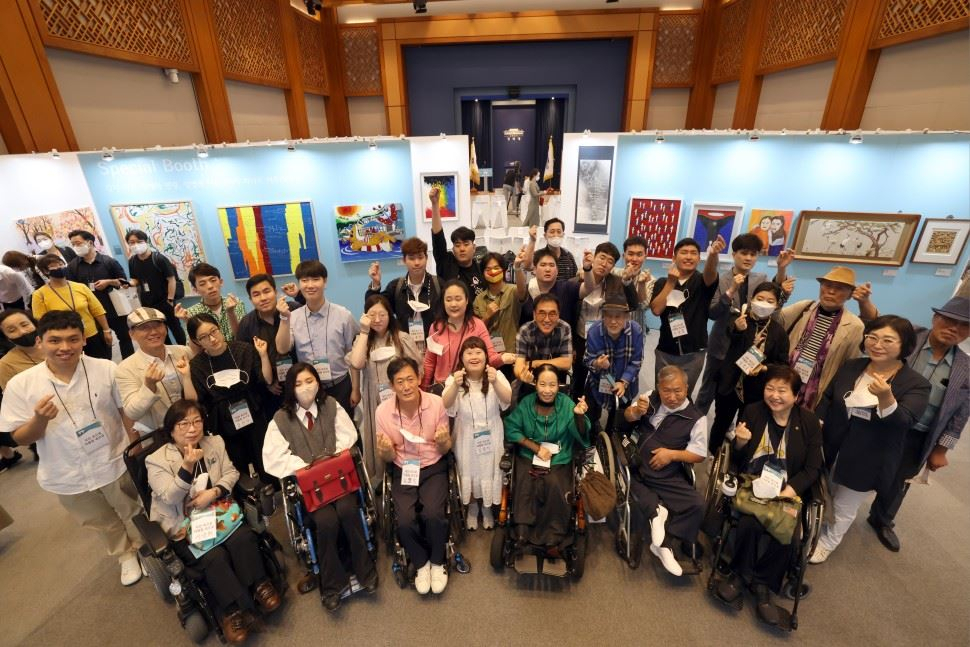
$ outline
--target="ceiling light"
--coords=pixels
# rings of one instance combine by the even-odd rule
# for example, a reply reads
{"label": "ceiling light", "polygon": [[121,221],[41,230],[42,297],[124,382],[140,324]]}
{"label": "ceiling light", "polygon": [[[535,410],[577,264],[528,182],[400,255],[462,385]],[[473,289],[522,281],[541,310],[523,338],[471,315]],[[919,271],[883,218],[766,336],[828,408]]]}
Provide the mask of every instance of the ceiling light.
{"label": "ceiling light", "polygon": [[863,137],[861,133],[856,133],[851,136],[849,142],[852,144],[859,144],[863,143]]}
{"label": "ceiling light", "polygon": [[750,141],[757,141],[760,139],[760,135],[758,131],[754,130],[749,132],[748,139]]}
{"label": "ceiling light", "polygon": [[195,146],[196,150],[196,154],[198,158],[204,159],[208,157],[209,155],[207,147],[205,145]]}
{"label": "ceiling light", "polygon": [[412,4],[415,14],[423,14],[427,13],[427,4],[426,0],[414,0]]}
{"label": "ceiling light", "polygon": [[52,159],[56,159],[54,160],[60,159],[60,154],[57,150],[56,148],[51,150],[51,155]]}
{"label": "ceiling light", "polygon": [[288,141],[287,142],[287,150],[291,152],[296,150],[296,145],[295,141],[290,140]]}
{"label": "ceiling light", "polygon": [[376,140],[371,139],[368,145],[370,150],[372,150],[372,151],[377,149],[377,145]]}
{"label": "ceiling light", "polygon": [[102,160],[106,162],[110,162],[114,160],[114,156],[112,151],[106,147],[102,149]]}
{"label": "ceiling light", "polygon": [[446,139],[447,136],[446,133],[442,132],[440,133],[440,137],[442,140]]}

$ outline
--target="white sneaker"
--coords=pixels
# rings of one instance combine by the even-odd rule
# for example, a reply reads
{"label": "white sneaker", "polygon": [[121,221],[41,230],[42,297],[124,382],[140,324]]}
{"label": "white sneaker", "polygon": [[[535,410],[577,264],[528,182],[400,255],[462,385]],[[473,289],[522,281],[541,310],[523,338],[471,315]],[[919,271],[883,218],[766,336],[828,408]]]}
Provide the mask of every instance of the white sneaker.
{"label": "white sneaker", "polygon": [[432,594],[441,594],[446,588],[448,580],[448,574],[444,565],[432,565],[430,570],[431,590]]}
{"label": "white sneaker", "polygon": [[121,583],[125,586],[133,585],[141,579],[143,574],[142,567],[136,553],[129,553],[121,562]]}
{"label": "white sneaker", "polygon": [[485,506],[482,508],[483,522],[483,528],[486,530],[491,530],[494,526],[494,518],[491,506]]}
{"label": "white sneaker", "polygon": [[426,564],[417,570],[414,582],[415,588],[420,595],[425,595],[430,591],[431,585],[431,566],[430,562],[426,562]]}
{"label": "white sneaker", "polygon": [[651,544],[658,547],[662,545],[665,537],[665,524],[669,514],[667,509],[662,505],[658,505],[655,516],[650,520]]}
{"label": "white sneaker", "polygon": [[682,568],[677,561],[671,549],[664,547],[659,547],[652,544],[650,547],[651,552],[660,559],[661,563],[668,572],[678,577],[683,574]]}
{"label": "white sneaker", "polygon": [[808,560],[810,564],[820,564],[826,561],[832,552],[832,549],[828,549],[820,543],[818,543],[815,550],[811,555]]}
{"label": "white sneaker", "polygon": [[478,513],[479,507],[477,501],[472,501],[467,507],[466,524],[466,528],[471,531],[477,530],[478,525]]}

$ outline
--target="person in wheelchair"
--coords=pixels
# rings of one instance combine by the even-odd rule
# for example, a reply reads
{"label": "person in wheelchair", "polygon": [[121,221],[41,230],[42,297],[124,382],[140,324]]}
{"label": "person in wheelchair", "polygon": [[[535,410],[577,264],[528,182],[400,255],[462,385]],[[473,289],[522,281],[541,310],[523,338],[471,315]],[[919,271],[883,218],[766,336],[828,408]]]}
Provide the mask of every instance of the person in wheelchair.
{"label": "person in wheelchair", "polygon": [[505,421],[505,442],[519,445],[515,459],[515,481],[513,485],[514,532],[517,542],[561,551],[569,529],[572,510],[573,453],[577,446],[583,448],[589,445],[590,420],[585,415],[588,409],[584,396],[575,403],[559,389],[559,376],[554,366],[543,363],[535,372],[536,392],[524,397]]}
{"label": "person in wheelchair", "polygon": [[625,422],[637,424],[625,434],[636,441],[624,445],[634,478],[631,482],[631,535],[639,537],[649,529],[651,553],[659,559],[666,570],[677,577],[684,572],[671,549],[677,540],[695,543],[703,520],[705,505],[703,497],[694,487],[687,474],[691,464],[703,461],[707,455],[707,419],[688,398],[686,373],[677,366],[667,365],[658,372],[656,392],[639,396],[624,412]]}
{"label": "person in wheelchair", "polygon": [[[807,408],[796,406],[796,399],[802,385],[798,373],[785,364],[769,365],[765,373],[764,399],[745,408],[736,427],[730,471],[765,478],[765,486],[776,485],[767,493],[779,497],[809,497],[813,486],[820,477],[823,464],[821,427],[815,414]],[[742,596],[744,587],[748,587],[756,598],[758,619],[768,624],[779,624],[778,609],[771,601],[771,590],[779,594],[785,576],[796,554],[799,542],[794,539],[787,545],[780,544],[753,515],[741,514],[736,527],[729,576],[720,581],[714,592],[718,598],[731,605]]]}
{"label": "person in wheelchair", "polygon": [[[222,437],[204,435],[204,412],[197,401],[181,399],[173,403],[166,413],[161,428],[155,432],[160,448],[145,459],[152,500],[150,520],[157,521],[174,543],[173,549],[185,565],[201,571],[212,595],[216,612],[221,618],[223,632],[228,642],[239,643],[244,642],[254,621],[254,601],[266,613],[280,607],[280,596],[268,576],[258,547],[256,534],[242,519],[242,515],[217,517],[220,511],[231,510],[231,506],[221,505],[229,496],[240,475],[229,458]],[[205,518],[229,531],[220,531],[212,538],[191,543],[193,531],[201,533]]]}
{"label": "person in wheelchair", "polygon": [[619,294],[608,294],[601,309],[602,318],[591,326],[587,334],[587,341],[583,361],[588,370],[585,388],[586,397],[590,407],[589,413],[594,429],[599,429],[602,408],[607,399],[612,400],[614,396],[621,402],[629,401],[627,394],[638,393],[638,378],[643,358],[644,337],[642,327],[629,318],[629,306],[625,297]]}
{"label": "person in wheelchair", "polygon": [[397,357],[388,364],[387,373],[394,395],[379,405],[376,414],[378,457],[391,464],[386,475],[391,478],[391,489],[397,521],[397,532],[399,539],[416,570],[414,585],[419,594],[442,593],[447,586],[448,576],[445,551],[449,528],[446,512],[448,492],[448,462],[442,459],[451,449],[452,444],[447,415],[441,397],[421,390],[417,363],[409,357]]}
{"label": "person in wheelchair", "polygon": [[[318,373],[310,364],[298,362],[289,370],[284,386],[283,405],[269,423],[262,451],[263,463],[267,472],[280,479],[290,476],[311,464],[316,457],[333,455],[353,447],[358,434],[350,417],[334,398],[321,389]],[[343,496],[332,503],[322,506],[310,514],[316,529],[316,548],[319,565],[322,602],[327,610],[334,611],[340,606],[344,590],[351,584],[338,552],[338,538],[342,532],[350,548],[352,566],[358,581],[368,595],[377,591],[378,579],[375,566],[370,556],[356,496]]]}

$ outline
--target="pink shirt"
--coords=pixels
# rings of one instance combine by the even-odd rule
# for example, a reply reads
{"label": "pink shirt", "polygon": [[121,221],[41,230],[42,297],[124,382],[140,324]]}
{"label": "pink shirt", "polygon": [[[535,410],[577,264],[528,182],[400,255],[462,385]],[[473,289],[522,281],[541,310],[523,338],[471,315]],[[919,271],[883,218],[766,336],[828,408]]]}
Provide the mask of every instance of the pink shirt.
{"label": "pink shirt", "polygon": [[[434,394],[422,392],[419,410],[414,417],[409,417],[398,409],[396,396],[386,400],[377,407],[375,414],[377,431],[387,436],[392,442],[395,448],[394,463],[400,467],[405,460],[419,459],[421,469],[438,462],[442,455],[438,450],[434,438],[438,426],[448,427],[448,418],[441,398]],[[420,436],[426,443],[407,442],[401,432],[402,428],[414,436]]]}
{"label": "pink shirt", "polygon": [[465,339],[476,336],[482,339],[486,346],[489,365],[499,369],[503,364],[501,355],[494,350],[490,335],[484,322],[477,317],[473,317],[469,325],[460,331],[454,331],[446,323],[442,332],[433,325],[429,337],[445,347],[440,356],[430,350],[426,351],[424,362],[424,375],[421,388],[427,388],[433,383],[439,382],[443,383],[452,372],[456,371],[457,364],[456,360],[458,352]]}

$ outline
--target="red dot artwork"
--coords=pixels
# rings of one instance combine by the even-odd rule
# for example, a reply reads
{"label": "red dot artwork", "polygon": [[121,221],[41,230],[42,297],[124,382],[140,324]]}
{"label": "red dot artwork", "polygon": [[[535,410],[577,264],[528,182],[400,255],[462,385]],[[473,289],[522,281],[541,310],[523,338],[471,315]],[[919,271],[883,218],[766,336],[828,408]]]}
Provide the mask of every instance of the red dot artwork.
{"label": "red dot artwork", "polygon": [[647,258],[658,259],[672,259],[679,229],[682,201],[678,199],[668,199],[632,198],[630,206],[628,236],[642,236],[647,242]]}

